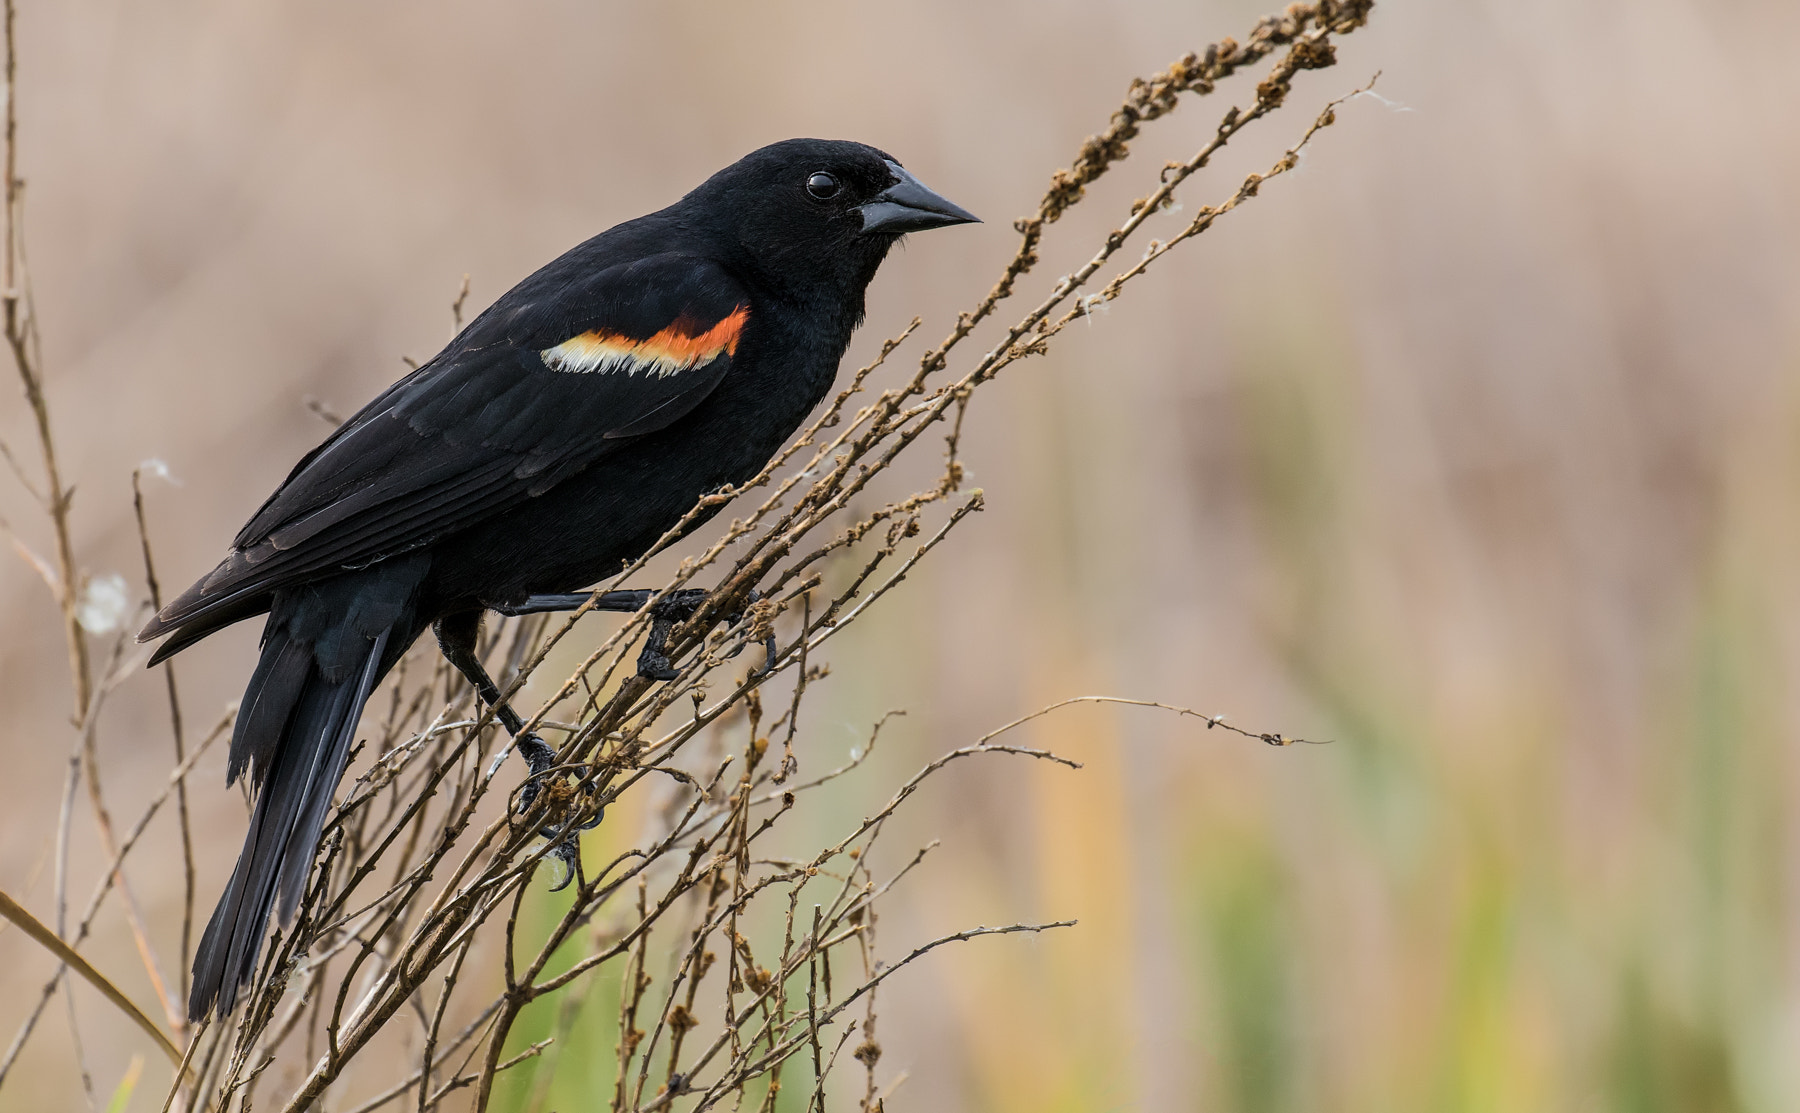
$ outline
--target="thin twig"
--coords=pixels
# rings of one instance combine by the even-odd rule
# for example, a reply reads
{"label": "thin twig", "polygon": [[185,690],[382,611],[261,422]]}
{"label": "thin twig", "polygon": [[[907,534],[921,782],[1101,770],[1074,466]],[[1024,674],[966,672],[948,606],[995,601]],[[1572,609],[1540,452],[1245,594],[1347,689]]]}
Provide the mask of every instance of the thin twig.
{"label": "thin twig", "polygon": [[[196,887],[196,873],[185,779],[176,781],[177,816],[182,850],[183,874],[183,914],[178,955],[185,956],[191,952],[191,937]],[[155,568],[141,485],[142,466],[132,471],[133,506],[143,560],[146,584],[153,611],[160,611],[162,606],[161,591]],[[178,766],[186,764],[182,712],[173,661],[166,661],[163,666],[175,760]],[[184,961],[179,963],[177,999],[185,1001],[188,995],[189,968]]]}
{"label": "thin twig", "polygon": [[4,333],[34,419],[44,474],[43,492],[55,539],[58,580],[56,596],[62,614],[73,693],[73,721],[81,727],[90,712],[91,678],[86,638],[76,613],[81,586],[68,520],[73,491],[63,485],[35,343],[36,324],[28,274],[23,267],[22,212],[24,188],[17,172],[17,53],[14,0],[4,0],[4,231],[3,258],[0,262],[0,309],[3,313]]}

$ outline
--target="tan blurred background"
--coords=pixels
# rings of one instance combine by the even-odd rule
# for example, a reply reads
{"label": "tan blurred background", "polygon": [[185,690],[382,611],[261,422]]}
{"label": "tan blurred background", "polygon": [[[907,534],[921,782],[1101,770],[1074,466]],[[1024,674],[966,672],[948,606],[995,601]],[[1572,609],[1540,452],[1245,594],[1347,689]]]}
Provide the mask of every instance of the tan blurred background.
{"label": "tan blurred background", "polygon": [[[944,840],[881,921],[889,953],[959,925],[1073,917],[1079,929],[952,948],[892,984],[880,1027],[893,1110],[1773,1111],[1800,1108],[1800,703],[1800,130],[1799,8],[1779,0],[1383,2],[1330,70],[1301,80],[1294,105],[1184,195],[1211,202],[1294,138],[1318,105],[1383,71],[1376,99],[1353,101],[1292,175],[1168,260],[1047,359],[1015,367],[971,410],[968,466],[990,503],[891,603],[833,647],[835,675],[809,710],[803,768],[829,769],[887,707],[908,708],[843,808],[854,817],[924,759],[1055,698],[1089,692],[1160,699],[1334,745],[1275,750],[1146,710],[1074,708],[1030,734],[1087,768],[970,767],[921,796],[895,842]],[[579,238],[665,203],[747,149],[793,134],[857,137],[883,147],[990,223],[916,238],[878,277],[854,360],[919,312],[932,339],[991,282],[1050,172],[1105,121],[1130,78],[1252,23],[1271,0],[959,3],[241,3],[24,0],[19,112],[29,245],[79,544],[90,570],[139,580],[127,476],[155,456],[182,482],[147,490],[166,585],[209,569],[238,525],[324,429],[303,398],[351,410],[446,339],[449,301],[467,272],[476,308]],[[41,583],[11,556],[0,562],[0,697],[7,703],[0,886],[43,911],[69,731],[57,617]],[[1158,125],[1054,238],[1039,278],[1063,274],[1164,161],[1196,149],[1228,103],[1248,104],[1252,77]],[[148,674],[120,691],[103,724],[111,799],[133,817],[170,765],[160,682]],[[2,1109],[82,1108],[60,1006],[0,1096]],[[193,783],[205,907],[236,854],[244,811],[214,752]],[[246,680],[256,632],[246,627],[180,658],[191,719],[208,719]],[[13,930],[0,935],[0,1035],[8,1040],[51,963]],[[172,970],[181,882],[162,849],[132,872]],[[95,1088],[110,1093],[142,1039],[87,1002]],[[113,914],[87,952],[145,1000],[128,937]],[[4,478],[0,512],[40,552],[49,539],[17,482]],[[0,437],[28,450],[29,413],[8,393]],[[77,822],[77,894],[95,875],[91,823]],[[154,1060],[132,1109],[155,1109],[167,1069]]]}

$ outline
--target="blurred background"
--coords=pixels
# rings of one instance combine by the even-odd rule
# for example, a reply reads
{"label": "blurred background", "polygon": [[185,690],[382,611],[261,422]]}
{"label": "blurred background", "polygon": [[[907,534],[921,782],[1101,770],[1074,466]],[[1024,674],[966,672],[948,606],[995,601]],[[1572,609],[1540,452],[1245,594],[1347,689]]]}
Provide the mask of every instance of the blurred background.
{"label": "blurred background", "polygon": [[[1077,929],[948,947],[887,985],[880,1028],[889,1111],[1787,1110],[1800,1101],[1800,420],[1800,71],[1790,57],[1800,9],[1777,0],[1383,0],[1332,69],[1301,78],[1293,102],[1183,191],[1190,212],[1274,159],[1324,102],[1383,74],[1285,177],[975,400],[964,450],[989,507],[831,652],[800,737],[803,773],[836,767],[885,709],[905,708],[816,836],[863,816],[926,759],[1059,697],[1095,693],[1163,700],[1331,746],[1274,749],[1153,710],[1076,707],[1021,736],[1085,762],[1082,772],[991,761],[946,775],[912,804],[890,850],[943,840],[881,919],[886,955],[967,924],[1079,918]],[[306,397],[346,413],[443,343],[464,273],[476,309],[580,238],[664,204],[754,146],[794,134],[862,138],[990,222],[918,238],[883,268],[852,363],[919,313],[930,341],[992,283],[1049,176],[1107,119],[1130,80],[1227,34],[1242,37],[1272,0],[842,4],[331,2],[24,0],[19,16],[21,173],[52,402],[84,565],[140,583],[128,474],[159,457],[179,482],[146,488],[165,590],[197,578],[323,427]],[[34,572],[0,560],[0,697],[8,707],[0,801],[0,886],[44,915],[70,727],[57,612]],[[1166,159],[1188,156],[1259,78],[1244,76],[1156,126],[1053,234],[1027,296],[1084,259]],[[171,764],[161,680],[145,673],[118,692],[101,727],[114,814],[135,817]],[[66,1017],[54,1007],[0,1099],[5,1109],[81,1108]],[[244,824],[217,748],[192,782],[203,906],[226,879]],[[240,627],[179,658],[190,719],[203,724],[243,689],[257,631]],[[182,886],[165,815],[131,875],[172,971]],[[0,933],[0,1031],[8,1039],[53,966],[15,930]],[[91,1002],[86,1054],[103,1097],[145,1041]],[[115,909],[84,952],[145,1003],[148,984]],[[51,543],[30,498],[6,476],[0,513],[37,552]],[[29,457],[30,413],[12,390],[0,404],[0,439]],[[85,898],[99,858],[81,819],[73,891]],[[156,1109],[167,1068],[153,1059],[131,1109]],[[628,815],[595,837],[630,840]],[[556,1108],[587,1107],[561,1080]]]}

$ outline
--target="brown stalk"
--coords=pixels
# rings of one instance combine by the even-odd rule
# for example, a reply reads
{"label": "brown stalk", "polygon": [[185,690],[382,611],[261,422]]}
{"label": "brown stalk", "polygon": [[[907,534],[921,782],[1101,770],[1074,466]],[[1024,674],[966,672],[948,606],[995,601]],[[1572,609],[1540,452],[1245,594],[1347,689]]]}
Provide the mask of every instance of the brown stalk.
{"label": "brown stalk", "polygon": [[[183,869],[183,915],[178,954],[184,958],[191,952],[191,939],[196,886],[196,875],[185,779],[176,784],[177,813],[181,842]],[[156,573],[142,493],[140,467],[132,472],[133,507],[144,565],[145,579],[153,611],[160,611],[162,604],[160,585]],[[185,764],[185,745],[182,712],[173,661],[163,665],[175,761],[178,766]],[[184,1001],[188,994],[189,969],[185,961],[180,961],[177,998]]]}
{"label": "brown stalk", "polygon": [[74,490],[63,486],[44,389],[35,315],[20,229],[25,184],[17,174],[17,56],[14,0],[4,0],[4,242],[0,270],[0,306],[6,340],[35,422],[45,482],[40,494],[51,523],[55,540],[57,581],[53,586],[62,615],[73,694],[73,722],[80,728],[89,717],[92,688],[87,642],[77,615],[81,586],[68,519]]}

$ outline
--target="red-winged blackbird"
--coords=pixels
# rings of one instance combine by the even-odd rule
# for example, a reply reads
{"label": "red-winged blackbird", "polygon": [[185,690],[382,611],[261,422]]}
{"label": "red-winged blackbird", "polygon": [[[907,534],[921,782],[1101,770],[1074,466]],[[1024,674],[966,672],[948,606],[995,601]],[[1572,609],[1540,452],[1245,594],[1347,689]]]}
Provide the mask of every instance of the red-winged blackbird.
{"label": "red-winged blackbird", "polygon": [[[474,643],[484,609],[514,614],[579,606],[589,586],[645,552],[707,493],[754,476],[825,394],[864,310],[864,291],[890,247],[905,233],[977,219],[927,188],[884,152],[853,142],[795,139],[760,149],[718,173],[669,208],[609,229],[550,263],[498,299],[432,360],[385,391],[308,454],[236,537],[228,558],[154,617],[139,640],[168,635],[153,663],[234,622],[266,613],[261,656],[241,704],[229,754],[228,783],[247,771],[257,799],[239,862],[196,951],[189,1016],[227,1015],[253,973],[271,909],[292,920],[363,705],[376,684],[427,626],[490,705],[499,694],[474,657]],[[548,764],[549,748],[527,734],[517,744],[536,772]],[[639,661],[647,675],[668,676],[655,635]],[[639,609],[650,592],[611,592],[608,609]],[[697,602],[690,593],[658,616],[661,630]],[[516,737],[524,724],[503,703],[495,713]]]}

